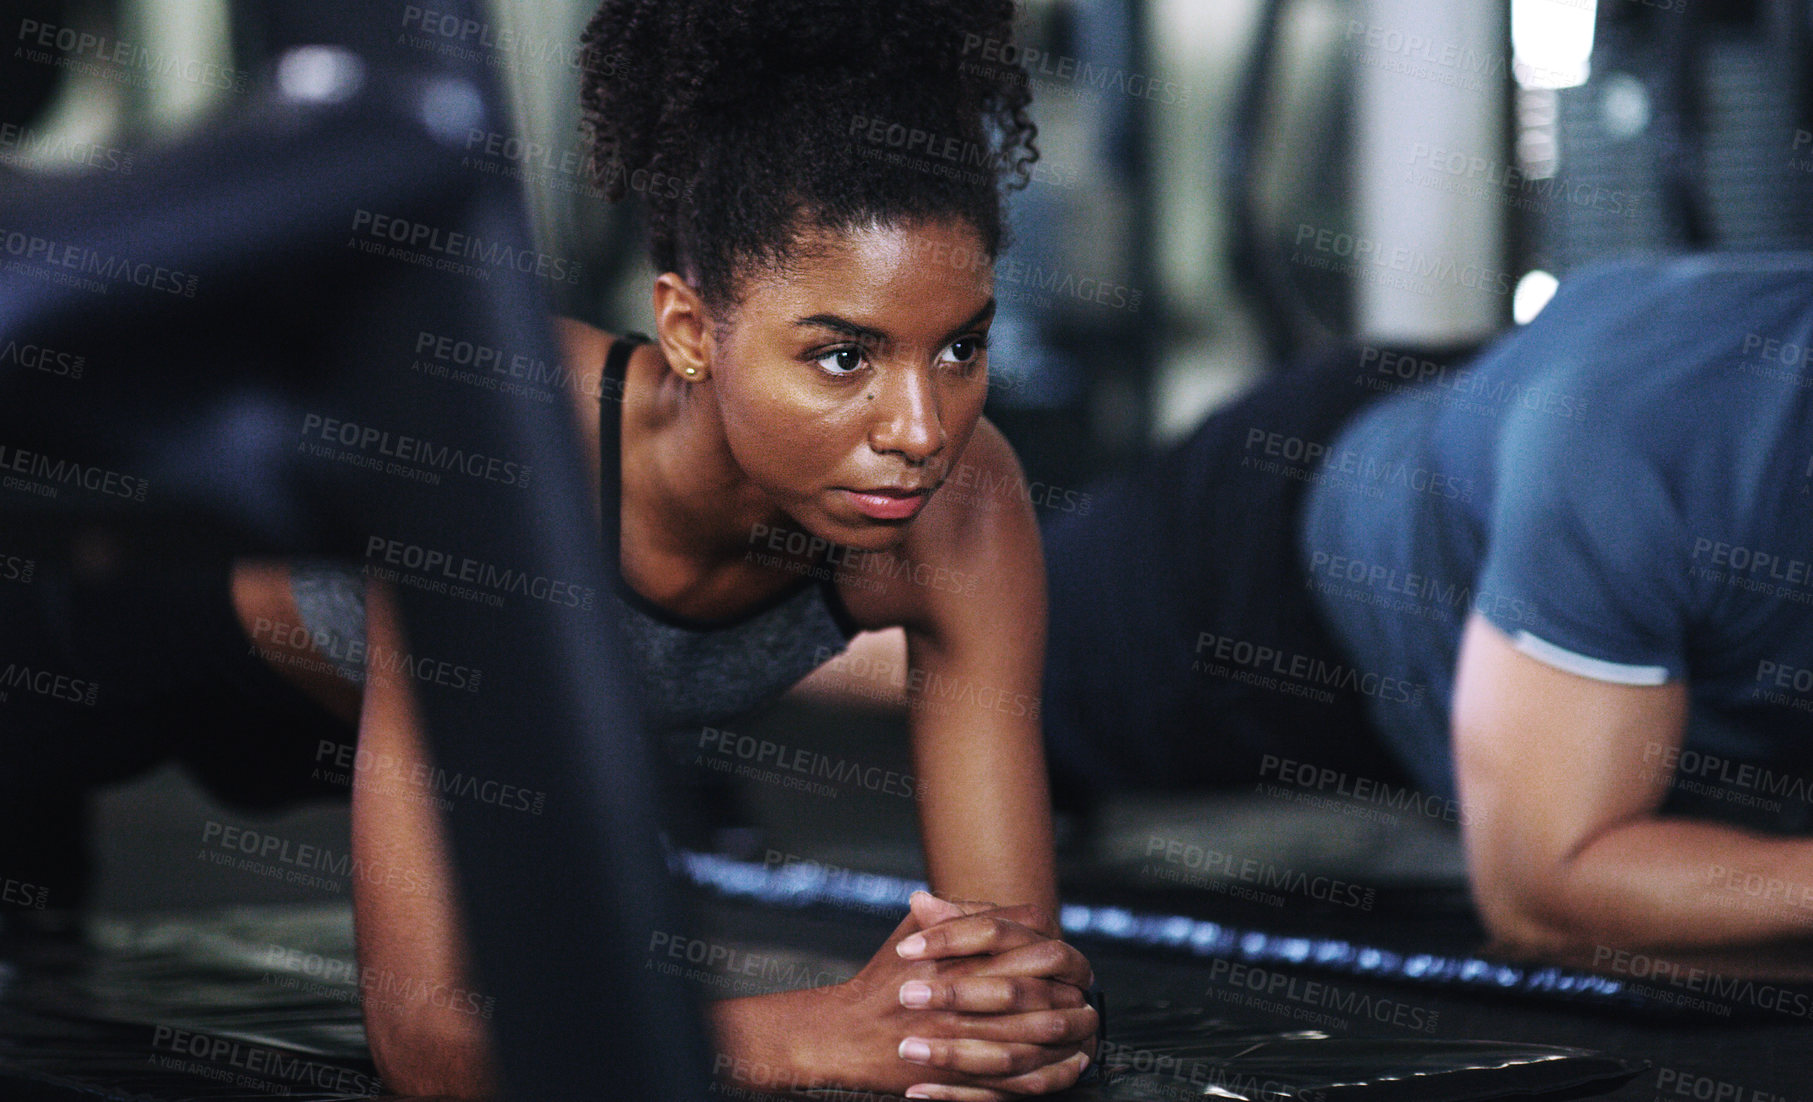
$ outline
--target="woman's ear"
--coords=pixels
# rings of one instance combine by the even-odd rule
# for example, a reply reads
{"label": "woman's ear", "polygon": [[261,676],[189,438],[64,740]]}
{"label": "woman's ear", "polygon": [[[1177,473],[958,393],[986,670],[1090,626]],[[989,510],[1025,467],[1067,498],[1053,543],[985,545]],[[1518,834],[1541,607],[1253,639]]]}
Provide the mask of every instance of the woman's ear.
{"label": "woman's ear", "polygon": [[653,287],[652,300],[657,337],[669,367],[688,382],[700,382],[709,378],[713,355],[713,324],[703,300],[694,288],[675,272],[667,272],[658,277]]}

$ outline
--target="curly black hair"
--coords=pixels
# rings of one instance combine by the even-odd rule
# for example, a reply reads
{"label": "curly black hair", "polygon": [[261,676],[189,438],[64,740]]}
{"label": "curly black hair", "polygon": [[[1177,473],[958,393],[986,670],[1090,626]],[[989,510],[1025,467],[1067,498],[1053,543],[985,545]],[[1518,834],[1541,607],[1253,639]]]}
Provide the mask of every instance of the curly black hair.
{"label": "curly black hair", "polygon": [[582,128],[591,146],[590,173],[613,202],[635,191],[646,202],[650,259],[658,271],[679,271],[714,307],[736,302],[739,278],[753,266],[785,271],[800,233],[955,216],[969,221],[991,258],[1003,245],[1003,190],[1023,185],[1038,154],[1029,117],[1030,83],[1011,43],[1015,0],[604,0],[583,35]]}

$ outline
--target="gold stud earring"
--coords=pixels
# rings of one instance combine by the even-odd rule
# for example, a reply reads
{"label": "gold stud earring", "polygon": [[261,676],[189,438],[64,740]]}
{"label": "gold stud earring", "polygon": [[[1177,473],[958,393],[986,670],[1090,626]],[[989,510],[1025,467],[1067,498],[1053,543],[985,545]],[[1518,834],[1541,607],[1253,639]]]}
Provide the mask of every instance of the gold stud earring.
{"label": "gold stud earring", "polygon": [[684,369],[684,374],[690,377],[697,375],[697,369],[694,367],[688,367]]}

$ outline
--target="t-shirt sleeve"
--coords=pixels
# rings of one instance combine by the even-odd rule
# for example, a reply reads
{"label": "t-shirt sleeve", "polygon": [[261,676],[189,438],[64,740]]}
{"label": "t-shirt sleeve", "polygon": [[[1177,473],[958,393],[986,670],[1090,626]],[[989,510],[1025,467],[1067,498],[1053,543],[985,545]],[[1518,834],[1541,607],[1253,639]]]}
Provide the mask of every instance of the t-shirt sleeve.
{"label": "t-shirt sleeve", "polygon": [[1629,417],[1571,419],[1525,409],[1509,420],[1497,443],[1495,492],[1487,521],[1487,548],[1476,592],[1492,599],[1474,604],[1522,652],[1559,669],[1598,681],[1653,686],[1685,676],[1691,597],[1684,547],[1690,542],[1678,495],[1670,493],[1654,426]]}

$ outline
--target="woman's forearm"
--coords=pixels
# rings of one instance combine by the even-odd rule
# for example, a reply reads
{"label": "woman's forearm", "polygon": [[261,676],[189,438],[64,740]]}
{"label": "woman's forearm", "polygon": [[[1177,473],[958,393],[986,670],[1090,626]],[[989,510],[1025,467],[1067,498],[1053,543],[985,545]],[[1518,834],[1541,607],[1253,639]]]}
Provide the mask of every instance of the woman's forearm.
{"label": "woman's forearm", "polygon": [[819,988],[715,1001],[706,1007],[714,1042],[713,1077],[749,1090],[785,1093],[830,1085],[832,1076],[814,1042],[823,1034],[812,1026],[824,1024],[820,1014],[829,989]]}
{"label": "woman's forearm", "polygon": [[1050,808],[1041,748],[1037,738],[1007,732],[987,731],[970,733],[960,744],[946,744],[942,735],[916,739],[915,750],[922,834],[930,883],[939,894],[1007,906],[1028,903],[1040,907],[1055,923],[1059,907]]}

